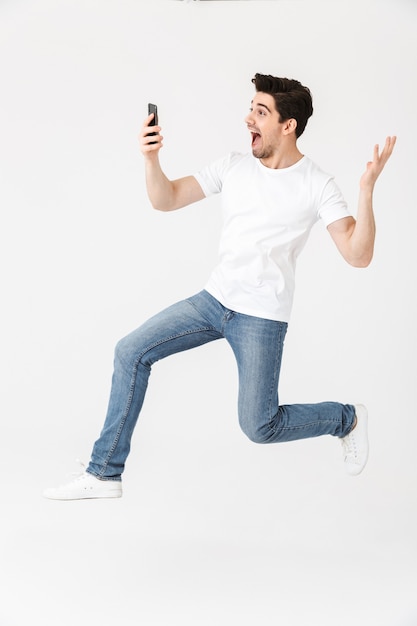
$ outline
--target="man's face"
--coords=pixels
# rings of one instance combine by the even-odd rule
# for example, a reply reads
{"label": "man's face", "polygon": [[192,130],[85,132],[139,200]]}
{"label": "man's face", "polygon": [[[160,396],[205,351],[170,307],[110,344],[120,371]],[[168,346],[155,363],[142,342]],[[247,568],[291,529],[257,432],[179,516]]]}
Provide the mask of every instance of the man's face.
{"label": "man's face", "polygon": [[252,152],[255,157],[261,159],[266,159],[274,155],[281,142],[283,124],[279,122],[279,115],[275,107],[275,102],[272,95],[261,92],[257,92],[252,101],[249,114],[245,117],[245,122],[252,136]]}

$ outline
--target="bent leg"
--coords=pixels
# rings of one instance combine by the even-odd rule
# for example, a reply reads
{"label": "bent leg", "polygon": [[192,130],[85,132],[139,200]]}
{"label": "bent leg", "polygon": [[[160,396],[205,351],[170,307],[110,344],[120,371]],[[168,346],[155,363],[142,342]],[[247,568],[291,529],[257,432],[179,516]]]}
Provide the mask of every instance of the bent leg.
{"label": "bent leg", "polygon": [[172,354],[187,350],[214,340],[222,336],[198,311],[187,299],[173,305],[151,318],[140,327],[118,342],[115,352],[114,369],[107,416],[99,439],[95,442],[90,462],[87,471],[103,479],[119,480],[124,470],[125,462],[130,450],[131,438],[143,403],[152,366],[155,362]]}
{"label": "bent leg", "polygon": [[343,437],[352,429],[355,413],[355,406],[332,402],[325,402],[313,404],[303,404],[279,405],[278,387],[284,340],[288,324],[239,314],[234,314],[230,319],[225,330],[225,336],[232,348],[236,357],[239,374],[239,396],[238,403],[239,421],[242,429],[251,440],[257,443],[271,443],[295,440],[329,434],[334,436]]}

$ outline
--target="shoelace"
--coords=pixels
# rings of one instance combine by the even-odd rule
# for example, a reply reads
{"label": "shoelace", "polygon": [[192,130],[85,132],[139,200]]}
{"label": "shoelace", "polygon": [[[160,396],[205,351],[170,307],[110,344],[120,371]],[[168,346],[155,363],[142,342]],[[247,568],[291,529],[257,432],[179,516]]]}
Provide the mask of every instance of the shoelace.
{"label": "shoelace", "polygon": [[358,458],[357,457],[357,451],[356,442],[354,437],[350,435],[347,435],[347,436],[343,438],[341,442],[345,459],[349,458],[354,459]]}
{"label": "shoelace", "polygon": [[75,480],[78,480],[83,479],[86,473],[86,467],[84,463],[77,458],[76,462],[79,466],[78,470],[73,472],[69,474],[69,477],[71,477]]}

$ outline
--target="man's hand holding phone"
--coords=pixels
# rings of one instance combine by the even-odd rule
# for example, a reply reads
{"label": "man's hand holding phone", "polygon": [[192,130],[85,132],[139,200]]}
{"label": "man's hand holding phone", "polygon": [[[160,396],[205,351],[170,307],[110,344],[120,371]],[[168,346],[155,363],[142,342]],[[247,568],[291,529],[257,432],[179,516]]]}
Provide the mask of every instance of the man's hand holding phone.
{"label": "man's hand holding phone", "polygon": [[149,103],[148,108],[148,115],[144,122],[139,138],[142,153],[145,155],[150,155],[153,153],[157,154],[162,146],[163,137],[160,133],[161,128],[158,124],[158,114],[156,105]]}

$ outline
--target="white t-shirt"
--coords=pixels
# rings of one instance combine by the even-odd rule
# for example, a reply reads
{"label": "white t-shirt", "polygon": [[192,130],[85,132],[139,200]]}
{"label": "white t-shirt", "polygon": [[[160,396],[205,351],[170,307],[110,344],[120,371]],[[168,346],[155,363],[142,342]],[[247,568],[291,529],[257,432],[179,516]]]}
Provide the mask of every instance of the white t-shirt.
{"label": "white t-shirt", "polygon": [[327,174],[305,156],[291,167],[280,169],[267,168],[250,153],[242,154],[233,152],[200,170],[195,176],[206,196],[222,192],[223,226],[219,249],[219,261],[204,288],[227,308],[243,314],[279,321],[288,321],[291,313],[295,284],[294,280],[296,260],[306,241],[313,224],[321,218],[326,226],[339,219],[349,216],[346,203],[331,175]]}

